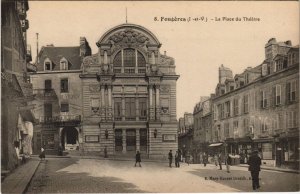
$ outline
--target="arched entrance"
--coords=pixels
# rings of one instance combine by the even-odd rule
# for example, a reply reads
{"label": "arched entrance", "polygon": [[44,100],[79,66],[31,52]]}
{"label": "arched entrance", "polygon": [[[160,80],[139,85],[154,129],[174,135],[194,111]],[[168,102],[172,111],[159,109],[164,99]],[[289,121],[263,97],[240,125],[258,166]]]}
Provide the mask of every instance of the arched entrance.
{"label": "arched entrance", "polygon": [[64,127],[61,133],[61,143],[63,150],[79,150],[79,146],[78,131],[75,127]]}

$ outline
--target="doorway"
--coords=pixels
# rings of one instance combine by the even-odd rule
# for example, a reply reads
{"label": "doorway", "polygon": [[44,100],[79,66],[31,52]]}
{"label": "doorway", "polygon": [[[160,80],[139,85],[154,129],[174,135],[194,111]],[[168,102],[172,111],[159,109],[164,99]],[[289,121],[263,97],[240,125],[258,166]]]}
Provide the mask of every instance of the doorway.
{"label": "doorway", "polygon": [[77,129],[74,127],[66,127],[62,130],[61,137],[61,144],[63,148],[63,150],[79,150],[78,133]]}

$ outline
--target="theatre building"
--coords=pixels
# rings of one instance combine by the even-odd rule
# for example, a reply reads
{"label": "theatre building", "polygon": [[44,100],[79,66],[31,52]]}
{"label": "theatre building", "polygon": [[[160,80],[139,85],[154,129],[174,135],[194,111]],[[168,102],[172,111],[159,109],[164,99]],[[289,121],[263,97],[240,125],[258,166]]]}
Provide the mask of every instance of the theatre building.
{"label": "theatre building", "polygon": [[169,150],[176,150],[178,146],[177,137],[176,102],[176,82],[179,76],[175,72],[174,59],[160,53],[161,44],[155,35],[144,27],[131,24],[124,24],[115,27],[104,33],[97,43],[98,49],[98,53],[87,57],[83,60],[82,72],[80,76],[82,83],[82,97],[83,107],[82,130],[83,145],[82,147],[84,154],[104,154],[104,150],[107,150],[108,155],[125,156],[129,156],[133,154],[138,150],[146,157],[153,158],[166,158]]}

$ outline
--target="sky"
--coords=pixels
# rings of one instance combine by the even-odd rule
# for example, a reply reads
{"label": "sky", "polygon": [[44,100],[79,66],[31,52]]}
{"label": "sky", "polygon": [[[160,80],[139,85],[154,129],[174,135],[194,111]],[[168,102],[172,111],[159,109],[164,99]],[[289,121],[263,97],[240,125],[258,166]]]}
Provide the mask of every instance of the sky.
{"label": "sky", "polygon": [[[279,41],[291,40],[293,45],[299,45],[299,6],[297,1],[290,2],[276,1],[251,1],[247,2],[227,1],[223,2],[217,1],[195,1],[189,2],[177,1],[147,2],[136,1],[118,2],[96,1],[78,1],[74,2],[68,1],[29,1],[29,9],[27,16],[29,23],[29,28],[27,32],[27,43],[31,45],[33,60],[36,56],[36,33],[39,33],[39,48],[51,44],[55,46],[79,46],[79,40],[82,36],[86,37],[92,49],[93,54],[97,53],[96,43],[104,33],[115,26],[126,22],[126,7],[127,9],[127,22],[143,26],[155,34],[162,45],[159,51],[163,54],[165,50],[168,56],[175,58],[176,72],[180,77],[177,82],[177,118],[182,117],[185,112],[193,112],[194,105],[199,102],[201,96],[208,96],[213,93],[218,82],[218,69],[221,64],[232,69],[234,75],[240,73],[248,67],[258,66],[264,59],[264,47],[269,38],[275,38]],[[162,21],[160,17],[169,18],[179,18],[192,19],[199,18],[198,21]],[[244,21],[244,17],[259,18],[259,21]],[[234,18],[233,22],[225,18]],[[242,21],[234,21],[237,17]]]}

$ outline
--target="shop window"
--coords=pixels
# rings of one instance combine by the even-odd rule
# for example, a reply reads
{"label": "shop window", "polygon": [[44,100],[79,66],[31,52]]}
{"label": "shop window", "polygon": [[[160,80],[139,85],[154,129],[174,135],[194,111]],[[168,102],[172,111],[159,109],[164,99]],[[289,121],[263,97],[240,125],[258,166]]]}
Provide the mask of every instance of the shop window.
{"label": "shop window", "polygon": [[270,143],[262,143],[261,147],[262,149],[262,159],[266,160],[271,159],[272,159],[272,149],[273,151],[272,146],[272,144]]}

